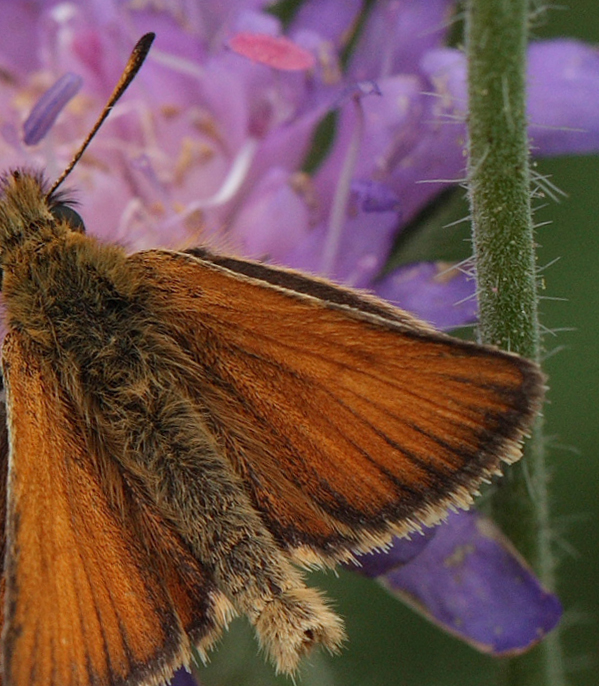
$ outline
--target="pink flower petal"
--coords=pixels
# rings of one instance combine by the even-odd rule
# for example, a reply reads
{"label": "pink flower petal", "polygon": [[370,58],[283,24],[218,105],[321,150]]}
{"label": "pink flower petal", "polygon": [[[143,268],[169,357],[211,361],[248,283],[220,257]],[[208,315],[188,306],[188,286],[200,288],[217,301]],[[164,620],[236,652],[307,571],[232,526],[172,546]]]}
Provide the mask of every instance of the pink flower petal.
{"label": "pink flower petal", "polygon": [[239,33],[229,40],[229,45],[234,52],[251,60],[280,70],[291,71],[300,71],[313,68],[315,64],[314,56],[308,51],[302,48],[286,37],[281,36],[277,37],[269,35],[243,32]]}

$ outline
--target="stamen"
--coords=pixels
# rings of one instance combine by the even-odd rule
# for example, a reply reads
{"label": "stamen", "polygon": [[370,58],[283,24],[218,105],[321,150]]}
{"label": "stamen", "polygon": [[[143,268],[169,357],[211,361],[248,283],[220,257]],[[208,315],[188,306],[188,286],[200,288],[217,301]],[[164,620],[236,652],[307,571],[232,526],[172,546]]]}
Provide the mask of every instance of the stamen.
{"label": "stamen", "polygon": [[[354,173],[364,133],[364,113],[361,100],[365,95],[380,94],[378,87],[374,82],[361,82],[352,86],[351,93],[356,115],[356,122],[346,151],[334,196],[329,217],[327,237],[324,247],[321,265],[321,270],[324,275],[332,276],[340,245],[343,228],[346,220],[347,208],[351,191],[352,178]],[[347,97],[347,91],[341,97]]]}
{"label": "stamen", "polygon": [[166,224],[174,224],[200,210],[206,209],[224,204],[233,198],[246,178],[255,154],[259,142],[253,138],[248,138],[239,151],[226,177],[218,190],[210,197],[189,203],[182,212],[178,214]]}
{"label": "stamen", "polygon": [[55,122],[60,113],[81,88],[83,81],[81,77],[69,71],[64,75],[49,89],[44,93],[33,108],[23,126],[24,135],[23,140],[26,145],[36,145],[44,138]]}

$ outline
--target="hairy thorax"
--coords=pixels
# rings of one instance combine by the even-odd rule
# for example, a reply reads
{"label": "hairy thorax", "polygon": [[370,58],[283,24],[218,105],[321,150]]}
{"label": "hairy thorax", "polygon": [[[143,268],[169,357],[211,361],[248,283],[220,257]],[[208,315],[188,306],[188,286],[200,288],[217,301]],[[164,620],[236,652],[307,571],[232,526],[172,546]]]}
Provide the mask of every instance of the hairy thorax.
{"label": "hairy thorax", "polygon": [[38,348],[61,388],[61,394],[72,400],[72,410],[82,415],[77,425],[84,427],[91,454],[97,455],[97,467],[104,475],[119,474],[118,485],[105,478],[102,482],[111,484],[115,510],[122,499],[123,488],[138,498],[149,498],[161,515],[212,572],[229,597],[249,609],[241,599],[247,592],[253,569],[271,566],[269,589],[281,589],[289,583],[273,541],[251,504],[240,477],[232,470],[210,427],[209,409],[203,400],[201,390],[205,383],[200,365],[180,347],[167,329],[153,317],[153,296],[151,288],[140,282],[120,250],[97,245],[93,239],[73,233],[31,251],[6,269],[4,285],[12,327],[25,333]]}

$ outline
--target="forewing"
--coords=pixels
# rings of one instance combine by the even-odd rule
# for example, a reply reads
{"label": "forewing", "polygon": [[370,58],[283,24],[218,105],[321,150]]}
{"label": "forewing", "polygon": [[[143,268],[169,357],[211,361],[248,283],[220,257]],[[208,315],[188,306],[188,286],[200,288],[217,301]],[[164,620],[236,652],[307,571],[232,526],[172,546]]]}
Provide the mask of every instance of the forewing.
{"label": "forewing", "polygon": [[5,582],[4,565],[6,546],[6,530],[5,526],[6,518],[6,496],[8,461],[8,434],[7,425],[6,406],[4,398],[4,389],[2,383],[0,392],[2,397],[0,400],[0,562],[2,570],[0,577],[0,627],[4,626],[5,588]]}
{"label": "forewing", "polygon": [[367,548],[382,541],[390,531],[402,533],[437,521],[449,505],[467,505],[480,482],[520,455],[519,442],[529,425],[542,397],[542,379],[535,365],[515,356],[448,338],[382,301],[289,271],[202,254],[200,260],[181,253],[151,251],[131,256],[130,264],[140,271],[146,285],[149,306],[198,365],[196,399],[204,408],[208,424],[244,479],[256,505],[276,538],[308,561],[312,550],[319,557],[341,558],[349,548]]}
{"label": "forewing", "polygon": [[[216,627],[213,589],[179,540],[135,493],[123,483],[103,484],[93,460],[52,371],[14,331],[8,335],[3,348],[3,370],[7,386],[10,446],[8,494],[6,577],[6,614],[3,635],[3,676],[6,686],[107,686],[163,683],[176,667],[190,659],[188,632],[194,641],[209,639]],[[120,492],[119,503],[111,503],[107,492]]]}

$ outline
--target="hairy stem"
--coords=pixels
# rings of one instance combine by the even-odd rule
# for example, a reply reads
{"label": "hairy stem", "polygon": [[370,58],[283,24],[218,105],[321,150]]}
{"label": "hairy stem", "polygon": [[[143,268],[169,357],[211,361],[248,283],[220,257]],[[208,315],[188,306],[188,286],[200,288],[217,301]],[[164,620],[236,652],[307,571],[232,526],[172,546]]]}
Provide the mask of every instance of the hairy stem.
{"label": "hairy stem", "polygon": [[[537,288],[531,200],[526,111],[526,63],[528,4],[525,0],[466,0],[466,41],[469,70],[469,147],[468,176],[479,299],[481,341],[539,361],[541,348],[537,303]],[[505,532],[531,564],[547,587],[554,588],[554,562],[550,542],[547,478],[542,422],[539,418],[521,462],[509,469],[493,497],[493,515]],[[526,655],[504,661],[503,682],[512,686],[562,686],[565,682],[558,634],[554,633],[539,646]]]}

